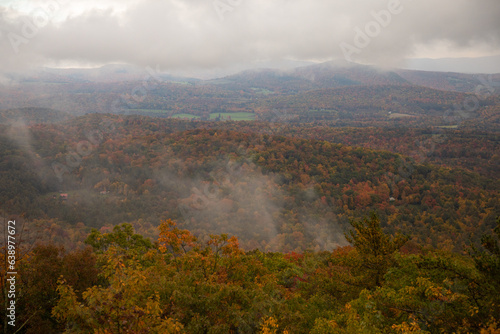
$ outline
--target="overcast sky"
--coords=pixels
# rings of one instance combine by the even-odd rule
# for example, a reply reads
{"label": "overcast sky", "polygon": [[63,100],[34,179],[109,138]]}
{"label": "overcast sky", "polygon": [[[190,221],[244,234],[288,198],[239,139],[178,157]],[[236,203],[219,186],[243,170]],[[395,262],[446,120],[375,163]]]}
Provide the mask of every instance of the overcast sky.
{"label": "overcast sky", "polygon": [[159,67],[164,70],[223,67],[258,61],[276,61],[284,59],[322,61],[347,58],[356,62],[394,66],[406,58],[476,57],[500,54],[500,0],[253,0],[0,0],[0,70],[43,65],[57,66],[80,65],[90,66],[111,63],[127,63],[143,66]]}

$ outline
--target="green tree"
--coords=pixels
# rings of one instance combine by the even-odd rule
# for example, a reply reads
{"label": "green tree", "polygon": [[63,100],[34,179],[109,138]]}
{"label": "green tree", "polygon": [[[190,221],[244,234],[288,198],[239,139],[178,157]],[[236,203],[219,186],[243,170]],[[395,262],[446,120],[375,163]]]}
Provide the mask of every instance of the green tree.
{"label": "green tree", "polygon": [[154,247],[153,243],[139,234],[136,234],[132,225],[128,223],[124,223],[119,225],[114,226],[112,233],[102,233],[95,229],[92,229],[88,237],[86,238],[85,243],[93,247],[96,252],[101,253],[106,251],[112,246],[117,247],[125,251],[132,251],[145,252]]}
{"label": "green tree", "polygon": [[500,215],[497,219],[497,224],[492,234],[484,235],[481,240],[483,249],[482,250],[472,247],[470,254],[474,261],[475,266],[480,274],[480,279],[471,283],[471,287],[474,288],[475,295],[474,295],[478,308],[478,314],[482,319],[482,323],[500,323],[500,300],[498,296],[500,295]]}
{"label": "green tree", "polygon": [[380,226],[380,222],[376,214],[372,212],[371,216],[360,221],[351,221],[350,223],[354,229],[345,234],[346,238],[355,248],[355,261],[352,266],[352,273],[358,277],[358,283],[367,288],[381,287],[384,276],[387,271],[393,262],[393,254],[397,251],[408,241],[408,237],[399,235],[391,236],[385,234]]}

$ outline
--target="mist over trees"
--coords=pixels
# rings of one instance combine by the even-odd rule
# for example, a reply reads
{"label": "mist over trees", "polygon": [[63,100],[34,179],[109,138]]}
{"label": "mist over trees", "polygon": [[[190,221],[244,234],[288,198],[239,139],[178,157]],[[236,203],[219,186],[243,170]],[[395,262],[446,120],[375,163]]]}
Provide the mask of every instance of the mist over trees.
{"label": "mist over trees", "polygon": [[[498,302],[500,190],[498,125],[500,120],[498,95],[473,75],[385,71],[363,66],[344,69],[325,64],[285,71],[258,70],[207,81],[168,77],[155,82],[140,96],[136,94],[144,81],[92,81],[74,73],[45,71],[37,80],[23,78],[18,84],[0,86],[0,217],[3,228],[0,243],[1,313],[6,314],[9,304],[8,263],[16,253],[16,332],[21,333],[482,333],[496,333],[500,325]],[[17,221],[16,249],[7,243],[8,221]],[[2,316],[2,329],[10,329]],[[114,75],[127,73],[116,67]]]}

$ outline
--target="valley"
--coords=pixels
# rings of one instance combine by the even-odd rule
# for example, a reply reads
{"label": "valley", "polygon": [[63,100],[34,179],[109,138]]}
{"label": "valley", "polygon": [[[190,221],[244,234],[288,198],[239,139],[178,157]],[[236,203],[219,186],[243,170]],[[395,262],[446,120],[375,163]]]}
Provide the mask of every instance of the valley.
{"label": "valley", "polygon": [[[496,85],[498,74],[484,77],[462,74],[395,70],[388,71],[362,66],[340,69],[324,63],[288,71],[256,70],[212,80],[167,77],[141,79],[134,71],[128,80],[102,80],[94,73],[91,80],[71,72],[45,70],[36,78],[17,78],[16,84],[0,86],[0,211],[3,220],[15,220],[23,237],[19,254],[30,254],[18,263],[26,278],[21,284],[26,294],[19,303],[25,322],[33,315],[48,331],[61,329],[61,324],[72,322],[81,328],[97,328],[101,312],[112,314],[121,297],[105,297],[117,290],[131,304],[143,309],[154,307],[163,311],[144,316],[168,333],[197,332],[199,327],[219,333],[236,331],[269,333],[278,327],[293,333],[345,333],[361,331],[360,315],[364,313],[369,326],[403,330],[413,322],[419,328],[448,331],[459,323],[469,328],[497,326],[492,317],[497,305],[490,297],[495,289],[495,249],[500,213],[500,96]],[[123,307],[118,320],[133,332],[148,326],[141,322],[125,322],[138,308]],[[386,324],[380,326],[365,307],[367,300],[375,300]],[[424,314],[433,308],[438,297],[442,309],[431,320]],[[44,297],[36,281],[50,282],[49,297]],[[31,315],[35,302],[45,306],[48,311]],[[94,303],[101,298],[111,299],[111,309]],[[37,269],[48,261],[53,273]],[[92,314],[92,324],[83,321],[82,314]],[[223,312],[212,311],[209,305],[219,305]],[[344,331],[331,331],[333,322]],[[151,297],[152,287],[162,297]],[[479,304],[482,310],[468,316]],[[116,67],[117,76],[127,72]],[[429,288],[437,297],[425,295]],[[37,330],[32,323],[26,333]]]}

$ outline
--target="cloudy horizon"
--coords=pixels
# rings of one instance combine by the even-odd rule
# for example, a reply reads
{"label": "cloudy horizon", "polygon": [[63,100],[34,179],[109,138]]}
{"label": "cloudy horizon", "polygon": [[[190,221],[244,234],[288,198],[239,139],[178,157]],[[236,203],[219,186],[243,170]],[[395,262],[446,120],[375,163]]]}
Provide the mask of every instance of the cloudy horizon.
{"label": "cloudy horizon", "polygon": [[271,2],[263,0],[120,0],[37,0],[0,1],[0,70],[22,69],[39,66],[64,66],[68,64],[91,67],[111,63],[123,63],[141,66],[159,67],[168,71],[198,69],[228,68],[242,64],[290,60],[305,61],[317,61],[344,60],[380,66],[404,66],[406,58],[439,58],[480,57],[500,55],[500,26],[497,21],[500,16],[500,6],[497,0],[472,1],[468,0],[443,0],[437,5],[435,1],[387,0],[326,1],[296,0],[279,0]]}

